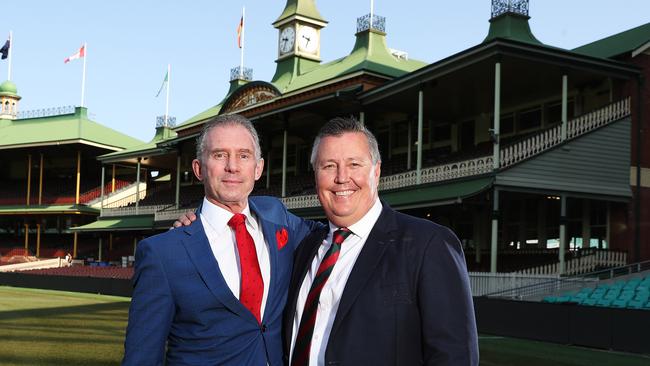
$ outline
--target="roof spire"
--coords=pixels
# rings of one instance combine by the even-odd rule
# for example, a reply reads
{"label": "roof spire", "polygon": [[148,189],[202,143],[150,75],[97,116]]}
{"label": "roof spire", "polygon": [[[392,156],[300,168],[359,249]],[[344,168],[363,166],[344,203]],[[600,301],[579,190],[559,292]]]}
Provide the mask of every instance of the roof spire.
{"label": "roof spire", "polygon": [[324,27],[328,23],[320,14],[317,8],[314,0],[287,0],[285,8],[280,16],[273,24],[273,26],[278,27],[291,20],[298,18],[308,19],[314,21]]}
{"label": "roof spire", "polygon": [[528,22],[529,18],[529,0],[492,0],[492,7],[489,32],[483,43],[499,38],[506,39],[535,44],[543,44],[536,39],[531,30]]}

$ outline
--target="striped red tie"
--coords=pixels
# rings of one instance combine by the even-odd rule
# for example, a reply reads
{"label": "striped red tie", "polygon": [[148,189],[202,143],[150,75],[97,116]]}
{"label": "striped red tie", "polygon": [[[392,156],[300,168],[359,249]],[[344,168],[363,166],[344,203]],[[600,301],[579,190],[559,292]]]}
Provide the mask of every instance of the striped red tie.
{"label": "striped red tie", "polygon": [[228,224],[235,232],[236,241],[239,255],[241,272],[240,293],[240,302],[255,316],[259,323],[261,323],[261,306],[264,289],[263,281],[253,238],[246,229],[245,220],[245,214],[237,213],[229,220]]}
{"label": "striped red tie", "polygon": [[339,256],[341,245],[346,238],[352,233],[348,228],[340,228],[333,233],[333,237],[332,244],[322,260],[313,281],[307,297],[301,318],[291,360],[291,366],[304,366],[309,364],[309,358],[311,342],[315,324],[318,305],[321,292],[333,269]]}

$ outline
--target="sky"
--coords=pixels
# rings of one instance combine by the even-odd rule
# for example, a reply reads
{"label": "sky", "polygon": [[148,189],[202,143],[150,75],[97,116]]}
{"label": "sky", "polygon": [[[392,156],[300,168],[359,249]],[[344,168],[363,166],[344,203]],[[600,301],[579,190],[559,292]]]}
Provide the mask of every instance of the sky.
{"label": "sky", "polygon": [[[12,81],[17,84],[21,111],[35,110],[80,104],[83,61],[79,60],[64,64],[63,60],[77,51],[84,42],[88,44],[85,104],[91,119],[146,142],[151,140],[155,132],[155,118],[165,114],[165,92],[155,98],[166,72],[167,64],[171,64],[170,87],[170,115],[176,117],[178,124],[219,103],[227,93],[231,68],[241,63],[236,32],[244,5],[246,10],[244,66],[253,68],[253,80],[270,81],[276,67],[278,32],[272,25],[284,8],[286,0],[188,0],[184,1],[156,0],[67,1],[21,0],[4,3],[0,24],[0,42],[13,30]],[[442,1],[434,0],[374,0],[374,14],[385,16],[388,46],[408,53],[409,58],[432,63],[480,43],[488,34],[491,0]],[[650,22],[650,0],[530,0],[529,13],[532,32],[544,44],[571,49]],[[370,0],[316,0],[321,15],[330,23],[321,32],[321,60],[326,62],[348,55],[354,44],[357,18],[370,12]],[[7,59],[0,62],[0,82],[7,79]]]}

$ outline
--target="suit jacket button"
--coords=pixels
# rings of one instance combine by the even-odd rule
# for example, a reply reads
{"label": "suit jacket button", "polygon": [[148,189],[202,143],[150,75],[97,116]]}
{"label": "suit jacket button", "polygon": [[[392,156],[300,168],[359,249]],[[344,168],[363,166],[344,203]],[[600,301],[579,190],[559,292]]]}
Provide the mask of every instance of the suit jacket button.
{"label": "suit jacket button", "polygon": [[263,324],[262,323],[261,328],[262,333],[266,332],[267,328],[265,324]]}

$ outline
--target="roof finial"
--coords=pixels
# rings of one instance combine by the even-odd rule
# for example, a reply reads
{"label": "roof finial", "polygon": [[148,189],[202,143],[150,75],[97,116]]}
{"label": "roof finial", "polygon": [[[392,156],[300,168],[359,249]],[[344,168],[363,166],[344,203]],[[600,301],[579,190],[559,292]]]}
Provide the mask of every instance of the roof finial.
{"label": "roof finial", "polygon": [[513,13],[525,16],[528,16],[529,4],[529,0],[492,0],[492,10],[491,17],[494,18],[506,13]]}

